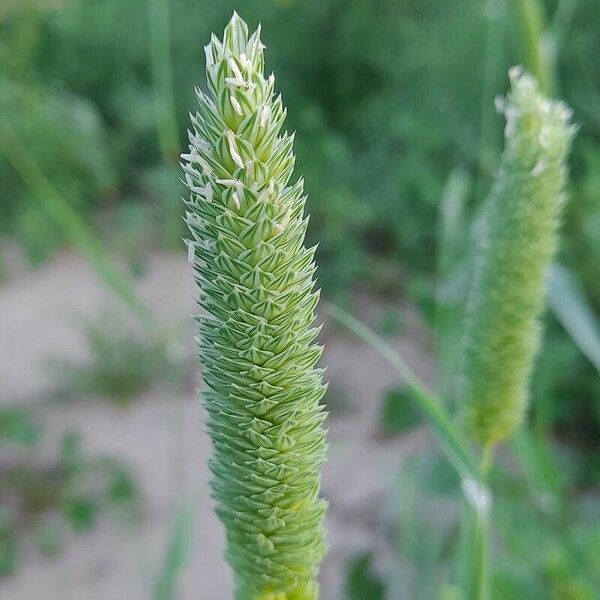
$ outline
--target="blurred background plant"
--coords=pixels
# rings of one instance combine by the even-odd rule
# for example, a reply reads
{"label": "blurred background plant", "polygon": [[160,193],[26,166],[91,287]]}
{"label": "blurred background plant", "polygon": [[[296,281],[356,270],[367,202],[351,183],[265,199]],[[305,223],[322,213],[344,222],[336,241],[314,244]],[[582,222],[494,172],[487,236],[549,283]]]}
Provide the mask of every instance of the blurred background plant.
{"label": "blurred background plant", "polygon": [[128,325],[121,311],[113,311],[92,319],[83,319],[80,326],[90,352],[89,356],[86,360],[73,361],[54,356],[48,358],[48,367],[52,369],[60,385],[55,395],[64,401],[88,395],[97,396],[109,399],[121,405],[125,405],[154,384],[160,384],[164,387],[177,390],[184,387],[186,366],[182,360],[181,351],[177,344],[164,337],[158,337],[133,324]]}
{"label": "blurred background plant", "polygon": [[52,459],[42,452],[41,446],[49,443],[44,439],[42,427],[28,411],[14,407],[0,408],[0,448],[2,455],[0,466],[0,578],[9,575],[18,568],[21,558],[21,546],[32,539],[40,553],[52,556],[59,552],[69,531],[82,532],[92,527],[102,511],[118,509],[122,519],[133,520],[139,499],[136,486],[130,473],[119,461],[103,456],[91,455],[82,450],[79,436],[75,433],[65,434],[51,453]]}
{"label": "blurred background plant", "polygon": [[[587,527],[599,484],[600,381],[593,359],[599,355],[594,316],[600,309],[600,70],[596,68],[600,47],[600,4],[595,0],[418,0],[318,0],[258,0],[251,2],[192,0],[4,0],[0,6],[0,230],[3,248],[16,244],[31,265],[42,267],[61,247],[77,245],[129,305],[142,314],[131,283],[145,272],[151,252],[180,249],[183,232],[176,156],[185,139],[186,114],[203,64],[202,43],[238,9],[249,23],[262,22],[265,41],[289,110],[288,128],[298,131],[296,149],[309,192],[310,239],[319,242],[320,281],[326,297],[350,305],[356,289],[367,289],[387,304],[379,324],[384,335],[396,335],[405,325],[388,306],[400,296],[409,298],[429,326],[440,353],[438,385],[447,386],[469,260],[466,239],[488,189],[501,147],[502,119],[490,109],[497,94],[504,94],[508,66],[522,62],[573,108],[580,128],[572,158],[572,180],[559,259],[567,274],[553,290],[577,289],[575,296],[554,293],[545,321],[545,341],[535,372],[532,395],[534,436],[515,438],[502,473],[496,518],[505,536],[499,567],[498,597],[589,598],[587,575],[594,570],[584,559],[599,548],[598,533]],[[71,386],[124,400],[134,395],[169,364],[162,343],[105,330],[101,320],[86,326],[91,362],[66,369]],[[381,597],[398,583],[379,580],[378,563],[362,556],[350,565],[349,583],[360,586],[357,598]],[[407,391],[395,387],[382,402],[381,434],[388,437],[405,433],[418,418],[403,412]],[[411,549],[411,541],[425,539],[418,530],[404,536],[408,516],[392,515],[399,541],[393,543],[399,559],[424,569],[426,548]],[[15,536],[14,516],[3,511],[0,520],[0,563],[10,564]],[[400,485],[421,495],[428,491],[428,467],[409,467],[399,476],[414,483]],[[10,280],[12,267],[4,252],[0,257],[0,276]],[[521,568],[545,539],[532,571]],[[543,512],[549,498],[568,511]],[[427,558],[445,570],[446,552]],[[23,169],[23,148],[37,170]],[[122,263],[111,268],[103,246]],[[565,315],[580,319],[565,332]],[[510,538],[511,532],[522,527],[532,534]],[[458,487],[448,482],[449,503]],[[73,223],[61,202],[82,222]],[[436,540],[449,536],[444,524]],[[391,504],[410,510],[398,498]]]}

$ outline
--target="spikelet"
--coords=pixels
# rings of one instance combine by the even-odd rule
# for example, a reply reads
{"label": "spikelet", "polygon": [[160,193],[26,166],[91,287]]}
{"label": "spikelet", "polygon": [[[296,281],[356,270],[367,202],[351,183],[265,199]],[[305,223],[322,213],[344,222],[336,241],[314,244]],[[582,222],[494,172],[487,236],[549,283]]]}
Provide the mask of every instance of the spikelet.
{"label": "spikelet", "polygon": [[467,311],[461,387],[459,397],[466,432],[482,444],[494,444],[509,435],[522,420],[526,409],[528,381],[540,336],[539,317],[544,305],[545,275],[557,245],[557,234],[568,176],[567,159],[575,129],[570,123],[571,112],[562,102],[549,100],[542,95],[534,78],[515,67],[509,73],[512,87],[507,100],[499,103],[506,117],[505,147],[496,181],[486,207],[481,241]]}
{"label": "spikelet", "polygon": [[227,541],[226,556],[234,571],[237,600],[315,600],[318,596],[316,577],[325,547],[322,522],[326,503],[319,497],[320,469],[325,453],[322,370],[315,367],[323,349],[314,343],[319,329],[312,326],[319,294],[315,289],[314,249],[303,246],[307,222],[302,178],[290,183],[294,167],[293,136],[281,131],[286,114],[280,97],[274,94],[274,76],[264,78],[263,48],[258,30],[248,37],[248,27],[235,12],[220,41],[214,35],[205,49],[209,95],[197,90],[200,109],[191,119],[189,154],[182,155],[185,180],[191,191],[186,217],[191,234],[188,249],[200,290],[199,303],[206,315],[199,317],[199,350],[206,390],[203,395],[214,452],[211,462],[213,492],[219,517],[225,525]]}

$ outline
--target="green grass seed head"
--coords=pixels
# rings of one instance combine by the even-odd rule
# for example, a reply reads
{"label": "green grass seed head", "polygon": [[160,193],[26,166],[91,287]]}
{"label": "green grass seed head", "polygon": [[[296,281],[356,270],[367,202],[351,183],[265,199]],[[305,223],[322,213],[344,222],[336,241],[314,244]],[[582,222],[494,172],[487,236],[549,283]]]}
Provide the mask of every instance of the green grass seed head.
{"label": "green grass seed head", "polygon": [[263,49],[259,29],[249,36],[246,24],[235,12],[220,41],[214,35],[205,49],[208,95],[197,89],[199,111],[191,117],[190,148],[182,166],[191,193],[185,217],[190,230],[189,255],[200,290],[199,350],[206,390],[203,395],[214,452],[211,462],[213,492],[219,517],[225,525],[227,540],[226,554],[235,574],[237,600],[315,600],[318,595],[316,576],[325,547],[322,523],[326,503],[319,498],[320,468],[325,456],[324,414],[320,401],[325,391],[321,370],[315,367],[323,350],[314,342],[319,330],[312,325],[319,292],[315,290],[313,249],[303,245],[307,223],[302,179],[291,181],[295,161],[292,146],[294,136],[282,131],[286,111],[279,96],[274,95],[274,76],[264,77]]}
{"label": "green grass seed head", "polygon": [[535,79],[517,67],[510,70],[511,90],[501,108],[506,116],[505,147],[495,184],[487,204],[481,241],[467,310],[462,379],[460,393],[463,423],[470,436],[483,444],[494,444],[509,435],[522,420],[526,409],[528,381],[540,336],[539,318],[544,302],[546,272],[557,246],[557,234],[568,175],[567,159],[575,129],[570,123],[571,112],[562,102],[549,100],[542,95]]}

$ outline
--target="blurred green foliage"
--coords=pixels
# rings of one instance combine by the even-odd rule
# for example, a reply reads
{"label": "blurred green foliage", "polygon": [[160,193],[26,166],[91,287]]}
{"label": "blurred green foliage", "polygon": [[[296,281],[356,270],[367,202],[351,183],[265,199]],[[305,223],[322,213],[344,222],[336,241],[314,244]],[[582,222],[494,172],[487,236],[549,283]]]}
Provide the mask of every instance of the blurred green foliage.
{"label": "blurred green foliage", "polygon": [[[464,0],[443,4],[433,0],[410,1],[260,0],[253,3],[170,0],[172,69],[176,111],[183,141],[186,108],[193,105],[192,86],[202,78],[202,43],[213,29],[219,29],[235,7],[251,22],[261,20],[273,67],[289,108],[289,128],[299,131],[297,152],[313,198],[311,236],[321,244],[322,282],[332,291],[372,272],[373,264],[388,257],[400,262],[410,271],[430,273],[434,263],[434,215],[448,172],[458,163],[484,179],[485,190],[500,140],[500,119],[489,116],[494,95],[505,91],[507,66],[524,60],[510,0]],[[138,197],[147,202],[169,202],[174,213],[180,192],[176,178],[154,198],[144,183],[162,163],[156,128],[162,107],[156,106],[151,57],[150,10],[148,0],[59,1],[9,0],[0,14],[0,68],[3,110],[51,180],[82,210],[103,208]],[[600,251],[593,224],[600,219],[597,197],[600,150],[596,141],[599,133],[598,71],[592,68],[598,48],[595,33],[600,11],[595,0],[581,0],[555,24],[559,58],[560,92],[575,110],[582,127],[574,163],[575,193],[569,209],[567,229],[572,234],[564,256],[594,285],[592,260]],[[32,230],[46,236],[45,227],[33,227],[19,179],[3,164],[5,185],[0,198],[4,226],[22,235],[30,249]],[[548,14],[555,14],[558,2],[548,2]],[[481,127],[491,120],[492,128],[484,132]],[[590,292],[598,301],[599,289]]]}
{"label": "blurred green foliage", "polygon": [[[158,132],[170,107],[169,94],[159,87],[172,80],[179,139],[183,145],[187,106],[193,106],[193,85],[202,80],[204,42],[237,8],[250,23],[262,22],[270,60],[289,108],[289,127],[298,131],[297,152],[310,194],[311,240],[320,242],[320,281],[329,296],[342,294],[355,282],[367,282],[372,290],[387,292],[404,288],[430,315],[436,238],[435,215],[449,173],[458,165],[477,182],[468,193],[467,208],[474,212],[488,189],[501,141],[501,120],[492,110],[494,96],[505,91],[507,67],[529,59],[528,38],[517,19],[520,0],[462,0],[444,3],[433,0],[308,0],[258,0],[254,2],[173,0],[167,3],[170,32],[159,26],[165,2],[105,0],[7,0],[0,9],[0,112],[59,191],[140,272],[148,247],[179,247],[182,232],[179,198],[182,193],[175,167],[163,164]],[[574,150],[572,197],[567,209],[562,261],[573,269],[594,309],[600,308],[600,289],[597,266],[600,260],[600,143],[600,72],[594,68],[600,48],[597,33],[600,5],[594,0],[548,0],[539,4],[548,27],[544,39],[555,57],[556,90],[574,109],[581,128]],[[38,263],[66,240],[32,202],[28,190],[3,157],[11,148],[4,136],[0,156],[0,232],[19,238],[31,260]],[[576,426],[590,416],[588,407],[562,414],[564,426]],[[591,407],[586,386],[577,386],[569,405]],[[577,354],[572,371],[593,375],[591,367]],[[172,73],[165,75],[165,64],[157,50],[170,46]],[[572,379],[566,371],[555,385],[571,387]],[[547,344],[545,352],[554,352],[554,345]]]}
{"label": "blurred green foliage", "polygon": [[[501,144],[501,120],[492,110],[494,97],[505,92],[508,66],[531,61],[530,39],[518,19],[520,0],[253,0],[172,0],[168,3],[171,38],[152,39],[161,28],[152,27],[149,0],[3,0],[0,11],[0,235],[18,239],[32,263],[40,263],[67,240],[64,233],[44,215],[9,162],[12,134],[16,135],[60,193],[139,274],[149,248],[178,248],[183,230],[179,197],[183,193],[172,158],[165,164],[158,133],[170,107],[161,104],[169,94],[157,93],[152,58],[165,39],[170,46],[175,115],[180,143],[184,146],[187,107],[193,106],[193,86],[203,79],[203,45],[212,30],[221,30],[235,7],[251,25],[261,20],[272,68],[289,109],[289,128],[298,132],[296,148],[309,193],[310,239],[319,242],[320,282],[329,297],[345,293],[357,283],[381,293],[404,291],[421,307],[425,319],[433,325],[437,211],[449,174],[457,168],[466,180],[463,211],[472,219],[489,188]],[[581,127],[573,152],[571,199],[567,205],[560,261],[572,271],[595,312],[600,308],[600,70],[597,66],[600,49],[600,3],[596,0],[541,0],[536,3],[547,26],[543,39],[555,70],[554,91],[570,104]],[[572,483],[583,490],[598,480],[599,466],[593,459],[600,423],[598,374],[552,316],[548,316],[545,340],[533,383],[533,413],[537,428],[555,431],[581,453]],[[586,599],[587,590],[571,567],[574,555],[550,543],[530,573],[498,569],[504,597],[538,597],[511,590],[539,590],[540,597]],[[113,347],[100,338],[95,345],[95,366],[77,373],[77,381],[127,398],[148,374],[134,365],[157,360],[153,349]],[[37,434],[17,414],[0,415],[0,436],[34,444]],[[10,571],[14,557],[14,528],[9,515],[0,514],[0,572]],[[579,525],[566,524],[560,533],[576,528],[571,549],[594,557],[599,543]],[[65,511],[82,524],[92,518],[93,509],[76,498]],[[543,525],[525,515],[519,522],[544,539]],[[518,562],[529,558],[528,550],[503,540]],[[385,411],[398,415],[398,398],[387,398]],[[354,563],[353,572],[371,571],[367,559]],[[386,318],[381,326],[392,334],[397,324]],[[379,583],[365,579],[377,598]],[[123,389],[121,377],[133,382],[134,389]]]}
{"label": "blurred green foliage", "polygon": [[43,437],[43,429],[28,409],[14,407],[0,408],[0,454],[3,459],[0,465],[0,577],[10,575],[18,568],[21,545],[26,537],[33,536],[40,552],[47,555],[56,554],[60,549],[60,543],[64,533],[69,530],[77,532],[84,531],[93,526],[100,511],[105,511],[109,508],[118,509],[127,519],[133,514],[139,499],[136,485],[128,471],[120,462],[104,456],[90,455],[82,450],[79,435],[68,433],[62,437],[58,451],[49,447]]}
{"label": "blurred green foliage", "polygon": [[372,561],[372,555],[365,553],[354,558],[348,568],[345,585],[346,589],[346,597],[350,600],[384,600],[385,588],[384,584],[372,571],[371,563]]}
{"label": "blurred green foliage", "polygon": [[411,390],[407,388],[394,387],[385,391],[383,396],[379,414],[380,421],[379,426],[382,433],[386,436],[390,436],[403,433],[422,423],[422,419],[414,407]]}
{"label": "blurred green foliage", "polygon": [[[444,458],[435,451],[422,450],[404,464],[389,502],[389,509],[382,517],[381,529],[395,559],[390,563],[386,552],[361,553],[348,562],[346,584],[346,598],[413,598],[417,600],[430,600],[462,597],[452,586],[460,567],[460,483],[452,470],[447,469]],[[491,597],[495,600],[525,599],[530,600],[590,600],[598,595],[598,571],[595,564],[600,548],[600,531],[595,524],[598,518],[598,507],[592,494],[573,499],[564,513],[558,516],[540,509],[531,497],[532,490],[524,482],[523,473],[503,461],[494,471],[492,485],[495,490],[493,517],[494,574]],[[564,470],[569,471],[569,461],[562,457],[559,461]]]}
{"label": "blurred green foliage", "polygon": [[[182,361],[183,353],[179,340],[163,335],[156,335],[132,324],[128,324],[122,313],[116,312],[107,312],[99,317],[82,320],[81,329],[88,345],[89,357],[84,361],[65,360],[59,357],[50,357],[48,362],[60,382],[60,396],[63,400],[89,395],[109,399],[120,405],[126,405],[137,395],[159,382],[176,389],[183,387],[185,376],[185,366]],[[0,432],[3,423],[0,419]]]}

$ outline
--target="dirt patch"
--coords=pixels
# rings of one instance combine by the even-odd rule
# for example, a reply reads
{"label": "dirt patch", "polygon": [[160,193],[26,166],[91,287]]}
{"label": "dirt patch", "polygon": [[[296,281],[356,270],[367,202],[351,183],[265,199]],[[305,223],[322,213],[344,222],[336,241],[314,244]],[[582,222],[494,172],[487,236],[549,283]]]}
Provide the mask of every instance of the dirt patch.
{"label": "dirt patch", "polygon": [[[0,352],[0,402],[38,404],[49,446],[67,430],[81,433],[85,450],[119,457],[133,472],[143,495],[142,521],[133,527],[105,517],[91,532],[70,538],[58,558],[46,559],[26,547],[18,574],[0,583],[0,597],[15,600],[123,600],[147,600],[166,545],[175,509],[186,499],[194,506],[193,550],[182,576],[178,599],[231,600],[231,575],[222,557],[223,531],[212,510],[207,484],[210,443],[204,431],[203,412],[192,385],[190,391],[176,394],[161,388],[152,389],[123,409],[101,398],[86,397],[64,406],[44,402],[47,394],[58,385],[54,374],[44,366],[49,355],[74,359],[85,355],[87,345],[73,316],[94,317],[113,301],[84,262],[70,254],[61,255],[42,269],[14,278],[0,289],[0,329],[4,343]],[[332,391],[328,461],[324,468],[323,493],[331,501],[327,522],[330,550],[322,571],[323,600],[339,599],[345,561],[356,552],[378,544],[379,515],[389,486],[401,463],[423,439],[419,433],[383,441],[378,434],[378,407],[382,391],[397,381],[397,375],[373,350],[326,323],[326,350],[324,358]],[[155,255],[150,259],[147,274],[137,284],[141,297],[160,314],[161,320],[182,331],[180,342],[190,356],[194,356],[192,323],[188,316],[194,309],[194,290],[189,265],[181,255]],[[391,341],[423,377],[430,377],[430,365],[425,351],[427,340],[415,314],[408,306],[400,306],[403,331]],[[361,316],[372,321],[378,309],[368,297],[357,297],[356,306]]]}

